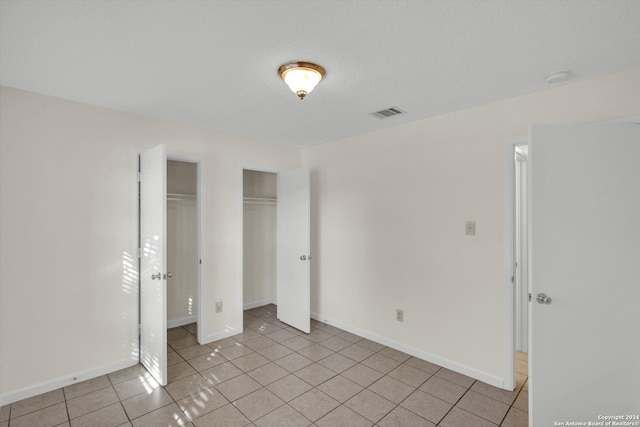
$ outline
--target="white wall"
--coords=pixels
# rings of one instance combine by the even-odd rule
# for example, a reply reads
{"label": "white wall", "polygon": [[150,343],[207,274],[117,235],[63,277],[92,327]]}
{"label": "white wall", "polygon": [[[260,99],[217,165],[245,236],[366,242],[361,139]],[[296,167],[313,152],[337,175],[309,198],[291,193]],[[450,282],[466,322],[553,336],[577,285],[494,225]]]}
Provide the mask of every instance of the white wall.
{"label": "white wall", "polygon": [[[205,339],[212,339],[238,326],[242,312],[237,309],[241,287],[239,283],[238,198],[242,191],[237,175],[239,164],[259,164],[276,169],[299,167],[300,150],[253,141],[240,137],[90,106],[3,87],[0,91],[0,395],[4,403],[68,383],[76,376],[81,379],[133,363],[137,360],[133,325],[137,320],[136,283],[129,266],[135,249],[134,231],[133,160],[135,150],[166,143],[169,151],[199,156],[204,164],[204,192],[202,196],[205,207],[203,255],[206,321],[202,326]],[[223,298],[225,311],[215,315],[215,301]]]}
{"label": "white wall", "polygon": [[[527,134],[529,123],[571,123],[599,121],[640,114],[640,68],[575,83],[308,148],[303,151],[303,164],[312,169],[313,254],[312,275],[312,311],[333,322],[497,385],[502,384],[505,362],[505,336],[503,282],[503,156],[505,139]],[[476,236],[465,236],[466,220],[476,220]],[[395,308],[404,309],[404,324],[395,320]]]}

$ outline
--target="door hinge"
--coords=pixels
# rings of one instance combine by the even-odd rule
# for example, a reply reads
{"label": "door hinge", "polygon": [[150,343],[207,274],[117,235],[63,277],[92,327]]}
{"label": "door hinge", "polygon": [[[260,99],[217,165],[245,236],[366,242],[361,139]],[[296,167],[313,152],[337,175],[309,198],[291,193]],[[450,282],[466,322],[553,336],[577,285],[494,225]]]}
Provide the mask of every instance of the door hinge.
{"label": "door hinge", "polygon": [[140,182],[141,182],[142,176],[142,172],[138,171],[137,174],[137,181]]}
{"label": "door hinge", "polygon": [[138,326],[138,335],[141,336],[141,332],[142,326],[140,323]]}
{"label": "door hinge", "polygon": [[528,297],[529,302],[530,302],[532,298],[532,294],[530,293],[529,292]]}
{"label": "door hinge", "polygon": [[511,276],[511,283],[515,283],[515,276]]}
{"label": "door hinge", "polygon": [[136,250],[137,254],[137,258],[141,258],[141,254],[142,252],[141,248],[137,248]]}

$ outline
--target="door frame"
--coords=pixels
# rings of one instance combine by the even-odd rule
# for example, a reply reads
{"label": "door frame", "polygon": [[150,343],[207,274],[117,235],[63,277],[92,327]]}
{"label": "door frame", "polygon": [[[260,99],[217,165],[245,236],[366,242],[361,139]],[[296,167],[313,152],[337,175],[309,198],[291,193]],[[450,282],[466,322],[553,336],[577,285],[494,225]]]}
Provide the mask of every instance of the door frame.
{"label": "door frame", "polygon": [[[206,292],[202,285],[205,279],[205,263],[203,265],[205,241],[205,216],[204,191],[205,187],[204,176],[204,161],[202,157],[195,154],[186,154],[167,150],[167,160],[183,161],[196,164],[197,192],[197,252],[199,261],[197,275],[197,338],[198,343],[202,343],[204,336],[203,326],[207,315],[204,311],[204,300]],[[140,360],[140,336],[139,332],[140,318],[140,271],[139,258],[136,253],[140,247],[139,235],[140,231],[139,181],[138,176],[140,154],[148,148],[135,148],[132,154],[133,158],[132,179],[132,207],[133,211],[131,225],[132,231],[131,243],[133,250],[133,257],[136,261],[136,269],[138,276],[138,286],[135,292],[135,298],[132,322],[132,330],[133,342],[132,355]]]}
{"label": "door frame", "polygon": [[507,139],[504,146],[504,234],[503,253],[504,257],[503,268],[504,320],[504,354],[503,389],[514,390],[516,385],[515,372],[515,344],[516,340],[515,333],[516,312],[515,307],[515,276],[516,272],[515,265],[515,228],[516,224],[515,217],[515,155],[517,146],[528,145],[529,136],[521,136]]}
{"label": "door frame", "polygon": [[204,204],[203,200],[204,188],[204,161],[200,156],[192,154],[185,154],[167,150],[167,160],[178,161],[192,163],[196,165],[196,175],[197,183],[196,187],[197,191],[196,196],[197,208],[196,233],[198,266],[196,278],[197,295],[198,299],[197,306],[197,339],[198,343],[202,343],[204,338],[203,328],[202,327],[206,321],[206,313],[204,309],[205,289],[203,289],[205,267],[203,263],[204,255],[204,242],[205,238],[204,227]]}
{"label": "door frame", "polygon": [[[281,169],[263,166],[247,163],[239,163],[238,168],[238,197],[237,201],[238,209],[238,288],[236,305],[239,319],[236,333],[242,333],[244,330],[244,276],[243,272],[244,264],[244,175],[244,170],[250,170],[260,172],[273,173],[277,175],[280,173]],[[276,299],[277,302],[277,294]]]}
{"label": "door frame", "polygon": [[523,351],[528,353],[528,314],[529,310],[527,297],[529,293],[528,278],[528,226],[527,197],[528,187],[527,181],[528,155],[518,152],[517,147],[524,147],[521,145],[516,147],[515,158],[515,167],[514,206],[515,235],[513,252],[517,255],[514,261],[515,278],[514,282],[515,300],[515,345],[516,351]]}

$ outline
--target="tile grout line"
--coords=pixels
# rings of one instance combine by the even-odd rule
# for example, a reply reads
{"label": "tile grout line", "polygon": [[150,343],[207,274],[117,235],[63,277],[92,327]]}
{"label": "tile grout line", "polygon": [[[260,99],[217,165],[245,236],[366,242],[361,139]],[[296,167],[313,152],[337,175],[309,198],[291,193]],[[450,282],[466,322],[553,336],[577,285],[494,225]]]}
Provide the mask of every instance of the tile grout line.
{"label": "tile grout line", "polygon": [[516,401],[520,394],[523,392],[524,386],[528,380],[528,376],[527,378],[520,389],[516,395],[516,396],[506,412],[499,425],[501,427]]}
{"label": "tile grout line", "polygon": [[[187,415],[180,405],[172,395],[166,389],[166,388],[169,384],[168,382],[166,386],[161,386],[162,388],[169,396],[174,404],[175,404],[182,413],[187,421],[189,423],[193,424],[193,421],[190,416]],[[214,385],[210,383],[208,379],[206,378],[190,364],[187,360],[183,358],[188,365],[197,372],[197,374],[203,377],[205,381],[207,381],[213,387],[215,386]],[[183,329],[193,336],[193,334],[185,328],[183,326],[179,326]],[[185,397],[185,398],[190,397],[198,393],[198,391],[196,391],[196,392]],[[176,350],[171,347],[176,353],[182,357]],[[166,405],[162,407],[165,407],[171,405],[171,403],[170,403]],[[182,379],[178,379],[174,382],[181,380]],[[161,408],[158,408],[153,410],[155,411],[156,410]],[[197,337],[195,337],[196,339],[196,343],[197,341]],[[168,342],[166,346],[169,346]],[[167,365],[167,369],[168,371],[168,367]],[[153,412],[153,411],[149,412],[149,413]]]}
{"label": "tile grout line", "polygon": [[[435,375],[435,373],[431,374],[430,374],[428,378],[423,381],[418,387],[414,387],[408,384],[407,384],[403,381],[390,377],[402,383],[414,388],[414,390],[408,395],[398,403],[393,402],[395,405],[393,409],[387,413],[382,417],[374,424],[376,424],[390,413],[396,409],[397,408],[402,406],[400,405],[405,401],[423,386],[429,379]],[[384,378],[384,376],[388,376],[388,374],[399,367],[403,365],[409,366],[412,367],[410,365],[406,365],[406,361],[410,360],[412,358],[410,357],[387,373],[383,373],[383,377],[380,378]],[[431,422],[419,414],[417,414],[409,409],[404,407],[402,407],[404,409],[429,422]],[[368,387],[366,389],[372,392],[372,393],[377,394],[374,390],[369,390],[369,387],[381,379],[378,379],[377,381],[373,383]],[[385,349],[382,349],[373,355],[378,354]],[[440,368],[435,372],[437,373],[440,369]],[[420,370],[420,371],[425,372],[427,371],[424,371]],[[387,347],[385,346],[385,348],[389,348]],[[384,396],[380,396],[383,397],[384,399]]]}
{"label": "tile grout line", "polygon": [[[12,403],[8,405],[9,407],[9,413],[7,421],[7,426],[10,427],[11,425],[11,417],[12,407],[13,403]],[[65,402],[65,409],[66,407],[66,400]],[[64,398],[64,394],[63,392],[63,396]]]}
{"label": "tile grout line", "polygon": [[132,421],[124,407],[123,402],[119,395],[115,389],[115,385],[110,377],[107,373],[107,377],[118,399],[118,403],[129,423],[133,422]]}
{"label": "tile grout line", "polygon": [[67,419],[69,423],[70,426],[71,424],[71,419],[68,407],[68,402],[66,394],[65,387],[63,387],[61,388],[63,395],[63,399],[65,406],[65,410],[67,414]]}
{"label": "tile grout line", "polygon": [[[458,404],[466,394],[470,391],[473,386],[477,381],[478,380],[474,380],[461,396],[458,399],[447,412],[440,420],[437,424],[436,422],[436,427],[441,425],[440,424],[454,408],[457,408],[461,410],[465,410],[464,409],[457,406]],[[475,414],[472,413],[472,415],[478,416],[479,418],[483,418]]]}

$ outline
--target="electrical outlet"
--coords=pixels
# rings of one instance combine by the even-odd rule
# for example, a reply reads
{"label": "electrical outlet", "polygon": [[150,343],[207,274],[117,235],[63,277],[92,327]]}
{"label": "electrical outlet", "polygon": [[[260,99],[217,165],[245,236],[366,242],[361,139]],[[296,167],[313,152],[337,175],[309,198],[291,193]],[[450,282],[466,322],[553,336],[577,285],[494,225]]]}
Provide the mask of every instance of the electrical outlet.
{"label": "electrical outlet", "polygon": [[401,309],[396,309],[396,320],[400,322],[402,322],[404,321],[404,317],[403,310]]}
{"label": "electrical outlet", "polygon": [[215,308],[215,312],[218,313],[219,313],[223,311],[223,304],[222,300],[217,300],[216,303]]}

